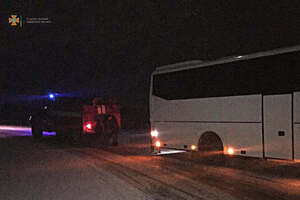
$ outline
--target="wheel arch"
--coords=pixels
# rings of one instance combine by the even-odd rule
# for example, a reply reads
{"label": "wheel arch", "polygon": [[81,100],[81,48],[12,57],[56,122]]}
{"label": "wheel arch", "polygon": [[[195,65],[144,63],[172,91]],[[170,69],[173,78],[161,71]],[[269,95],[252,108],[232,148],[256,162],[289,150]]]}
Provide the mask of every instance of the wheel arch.
{"label": "wheel arch", "polygon": [[212,142],[219,143],[221,146],[222,144],[222,149],[221,149],[224,153],[225,147],[225,141],[223,137],[221,137],[221,135],[216,133],[215,131],[207,131],[203,132],[199,137],[198,142],[198,150],[201,145],[203,140],[208,140],[208,139],[212,141]]}

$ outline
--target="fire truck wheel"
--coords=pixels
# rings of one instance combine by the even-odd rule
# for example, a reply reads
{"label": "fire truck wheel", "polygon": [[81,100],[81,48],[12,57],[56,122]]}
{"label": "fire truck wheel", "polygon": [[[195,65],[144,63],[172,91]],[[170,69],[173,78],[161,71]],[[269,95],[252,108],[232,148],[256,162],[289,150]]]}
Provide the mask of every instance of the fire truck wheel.
{"label": "fire truck wheel", "polygon": [[32,127],[32,136],[34,140],[38,140],[42,138],[42,129],[36,125],[33,124]]}
{"label": "fire truck wheel", "polygon": [[118,144],[118,134],[114,134],[112,135],[108,138],[108,142],[107,142],[109,146],[117,146]]}
{"label": "fire truck wheel", "polygon": [[100,143],[111,146],[114,146],[118,145],[118,137],[119,129],[118,125],[116,121],[113,116],[109,116],[101,115],[103,116],[98,116],[98,118],[95,130],[96,130],[96,134],[101,141],[100,142]]}
{"label": "fire truck wheel", "polygon": [[90,138],[88,136],[80,134],[75,140],[74,145],[78,147],[88,147],[90,143]]}
{"label": "fire truck wheel", "polygon": [[118,137],[119,129],[118,125],[116,121],[112,116],[108,116],[104,124],[106,134],[107,134],[109,138],[108,143],[108,145],[113,146],[117,146],[118,144]]}
{"label": "fire truck wheel", "polygon": [[118,134],[119,133],[113,135],[113,141],[112,146],[117,146],[118,144]]}
{"label": "fire truck wheel", "polygon": [[74,134],[73,134],[72,138],[73,144],[78,146],[78,144],[79,146],[82,141],[81,142],[82,138],[82,137],[81,133],[76,133]]}
{"label": "fire truck wheel", "polygon": [[55,133],[56,131],[55,138],[58,140],[63,140],[63,134],[61,130],[56,130]]}

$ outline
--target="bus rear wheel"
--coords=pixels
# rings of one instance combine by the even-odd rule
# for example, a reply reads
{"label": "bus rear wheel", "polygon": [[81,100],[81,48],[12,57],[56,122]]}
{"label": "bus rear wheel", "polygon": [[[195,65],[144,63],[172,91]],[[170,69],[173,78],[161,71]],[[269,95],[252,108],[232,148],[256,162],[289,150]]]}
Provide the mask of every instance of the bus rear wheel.
{"label": "bus rear wheel", "polygon": [[211,162],[215,163],[224,162],[225,158],[224,159],[224,154],[223,150],[224,150],[222,141],[218,135],[212,132],[208,132],[206,133],[205,133],[200,137],[198,147],[198,152],[199,150],[201,160],[205,162]]}

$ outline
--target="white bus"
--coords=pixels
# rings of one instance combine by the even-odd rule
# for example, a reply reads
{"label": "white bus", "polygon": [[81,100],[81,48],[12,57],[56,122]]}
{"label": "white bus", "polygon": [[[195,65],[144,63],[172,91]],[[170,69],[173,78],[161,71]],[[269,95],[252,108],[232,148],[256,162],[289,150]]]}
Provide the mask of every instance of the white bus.
{"label": "white bus", "polygon": [[197,61],[192,61],[159,67],[152,73],[150,95],[150,117],[152,141],[154,147],[184,150],[192,150],[206,152],[218,152],[243,156],[281,159],[300,160],[300,46],[286,48],[205,62]]}

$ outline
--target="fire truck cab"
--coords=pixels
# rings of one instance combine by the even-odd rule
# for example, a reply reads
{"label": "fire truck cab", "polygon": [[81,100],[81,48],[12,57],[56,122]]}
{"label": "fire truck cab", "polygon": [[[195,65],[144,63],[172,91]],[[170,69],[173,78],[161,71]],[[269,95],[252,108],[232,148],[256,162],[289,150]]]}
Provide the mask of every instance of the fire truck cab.
{"label": "fire truck cab", "polygon": [[59,97],[54,100],[50,98],[49,102],[31,116],[30,121],[32,129],[32,135],[35,140],[41,139],[43,135],[43,131],[56,132],[56,137],[61,138],[71,138],[73,141],[81,143],[87,139],[99,143],[106,145],[118,145],[118,140],[119,130],[121,125],[120,118],[120,112],[119,107],[115,100],[111,98],[94,98],[91,100],[86,100],[75,98],[59,98]]}

